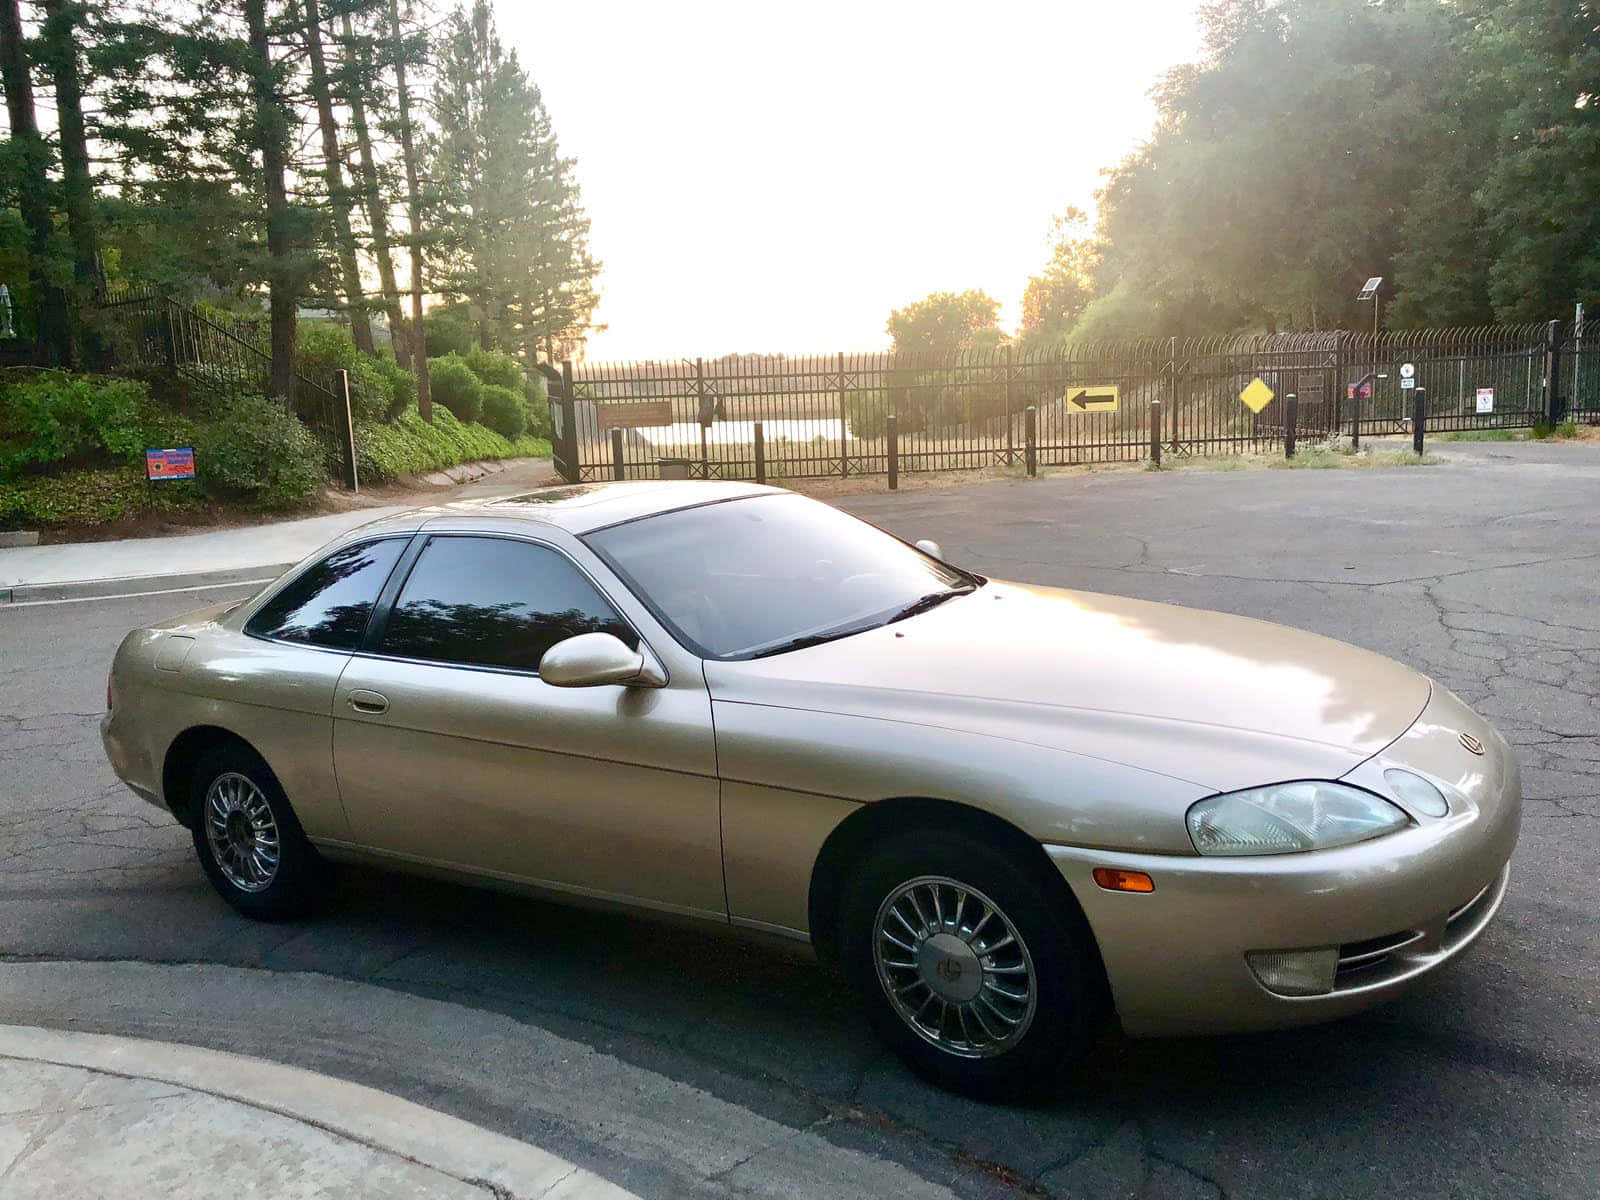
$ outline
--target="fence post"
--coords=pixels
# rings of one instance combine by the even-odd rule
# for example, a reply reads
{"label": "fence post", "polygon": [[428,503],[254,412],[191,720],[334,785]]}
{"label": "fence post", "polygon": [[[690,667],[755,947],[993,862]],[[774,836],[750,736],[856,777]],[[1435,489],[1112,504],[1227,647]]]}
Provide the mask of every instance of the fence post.
{"label": "fence post", "polygon": [[359,491],[358,469],[350,399],[348,371],[340,368],[336,373],[338,403],[343,413],[336,414],[347,486],[353,494]]}
{"label": "fence post", "polygon": [[1426,388],[1420,386],[1413,389],[1412,433],[1413,437],[1413,450],[1419,457],[1423,454],[1426,413]]}
{"label": "fence post", "polygon": [[613,467],[613,479],[620,481],[625,477],[624,468],[623,436],[621,427],[613,427],[610,432]]}
{"label": "fence post", "polygon": [[1157,397],[1151,401],[1150,410],[1150,455],[1156,469],[1160,469],[1162,448],[1162,401]]}
{"label": "fence post", "polygon": [[714,418],[714,404],[712,408],[713,417],[709,418],[704,415],[706,394],[703,365],[703,360],[697,356],[695,365],[696,377],[696,397],[697,417],[700,423],[700,439],[702,455],[702,467],[701,478],[709,480],[708,441],[709,420]]}
{"label": "fence post", "polygon": [[837,353],[839,418],[840,424],[841,478],[848,477],[848,424],[846,403],[845,356],[843,352]]}
{"label": "fence post", "polygon": [[1014,463],[1014,442],[1013,419],[1014,408],[1013,349],[1009,342],[1005,348],[1005,403],[1006,407],[1005,424],[1005,462],[1008,467]]}
{"label": "fence post", "polygon": [[887,462],[888,490],[897,490],[899,465],[898,456],[898,442],[897,419],[895,414],[891,413],[886,415]]}
{"label": "fence post", "polygon": [[1037,409],[1035,405],[1029,405],[1025,411],[1025,458],[1027,475],[1033,477],[1037,475]]}
{"label": "fence post", "polygon": [[758,484],[766,484],[766,466],[763,422],[757,419],[753,426],[755,465],[755,479]]}
{"label": "fence post", "polygon": [[1548,422],[1552,427],[1561,421],[1565,415],[1560,390],[1559,362],[1560,356],[1560,321],[1551,319],[1546,328],[1545,359],[1545,409]]}
{"label": "fence post", "polygon": [[579,431],[577,426],[575,397],[570,360],[564,360],[561,365],[560,379],[556,399],[561,415],[561,427],[554,431],[560,447],[553,454],[557,468],[567,482],[576,483],[581,479],[582,466],[580,455]]}
{"label": "fence post", "polygon": [[1297,393],[1291,392],[1286,395],[1285,408],[1285,454],[1287,459],[1291,459],[1295,456],[1296,446],[1298,408],[1298,400]]}

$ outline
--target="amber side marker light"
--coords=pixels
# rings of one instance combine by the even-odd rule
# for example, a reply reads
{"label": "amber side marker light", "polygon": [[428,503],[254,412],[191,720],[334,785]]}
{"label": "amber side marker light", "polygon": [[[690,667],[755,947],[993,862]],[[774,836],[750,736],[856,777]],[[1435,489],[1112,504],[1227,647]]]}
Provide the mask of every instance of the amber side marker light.
{"label": "amber side marker light", "polygon": [[1110,868],[1100,867],[1094,869],[1092,873],[1096,883],[1104,890],[1140,893],[1153,893],[1154,887],[1151,877],[1147,873]]}

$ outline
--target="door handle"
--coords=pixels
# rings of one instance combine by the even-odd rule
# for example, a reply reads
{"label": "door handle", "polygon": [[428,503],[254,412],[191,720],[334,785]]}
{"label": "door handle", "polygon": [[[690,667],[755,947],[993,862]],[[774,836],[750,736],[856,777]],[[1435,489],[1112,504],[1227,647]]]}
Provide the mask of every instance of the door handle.
{"label": "door handle", "polygon": [[352,691],[347,698],[351,708],[358,712],[369,714],[380,714],[386,712],[389,706],[389,700],[381,694],[370,690],[357,689]]}

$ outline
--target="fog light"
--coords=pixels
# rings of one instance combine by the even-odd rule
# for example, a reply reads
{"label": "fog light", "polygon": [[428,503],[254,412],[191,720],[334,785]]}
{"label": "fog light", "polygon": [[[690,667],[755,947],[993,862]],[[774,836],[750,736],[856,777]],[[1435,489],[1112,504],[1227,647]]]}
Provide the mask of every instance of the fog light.
{"label": "fog light", "polygon": [[1412,772],[1392,767],[1384,772],[1384,777],[1400,800],[1416,810],[1428,816],[1441,817],[1447,815],[1449,808],[1448,802],[1441,790],[1425,778]]}
{"label": "fog light", "polygon": [[1280,995],[1293,996],[1323,995],[1331,992],[1338,961],[1338,949],[1333,947],[1319,949],[1255,951],[1246,953],[1247,962],[1259,982],[1270,991]]}

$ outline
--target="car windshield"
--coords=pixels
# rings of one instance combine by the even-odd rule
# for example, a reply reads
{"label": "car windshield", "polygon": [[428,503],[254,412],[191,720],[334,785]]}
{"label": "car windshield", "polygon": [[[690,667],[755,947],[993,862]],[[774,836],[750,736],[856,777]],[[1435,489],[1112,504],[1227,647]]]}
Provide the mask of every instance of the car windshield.
{"label": "car windshield", "polygon": [[785,652],[873,628],[926,609],[978,586],[983,579],[945,565],[876,528],[827,505],[789,494],[766,494],[668,512],[600,530],[584,538],[681,642],[705,658],[740,659]]}

